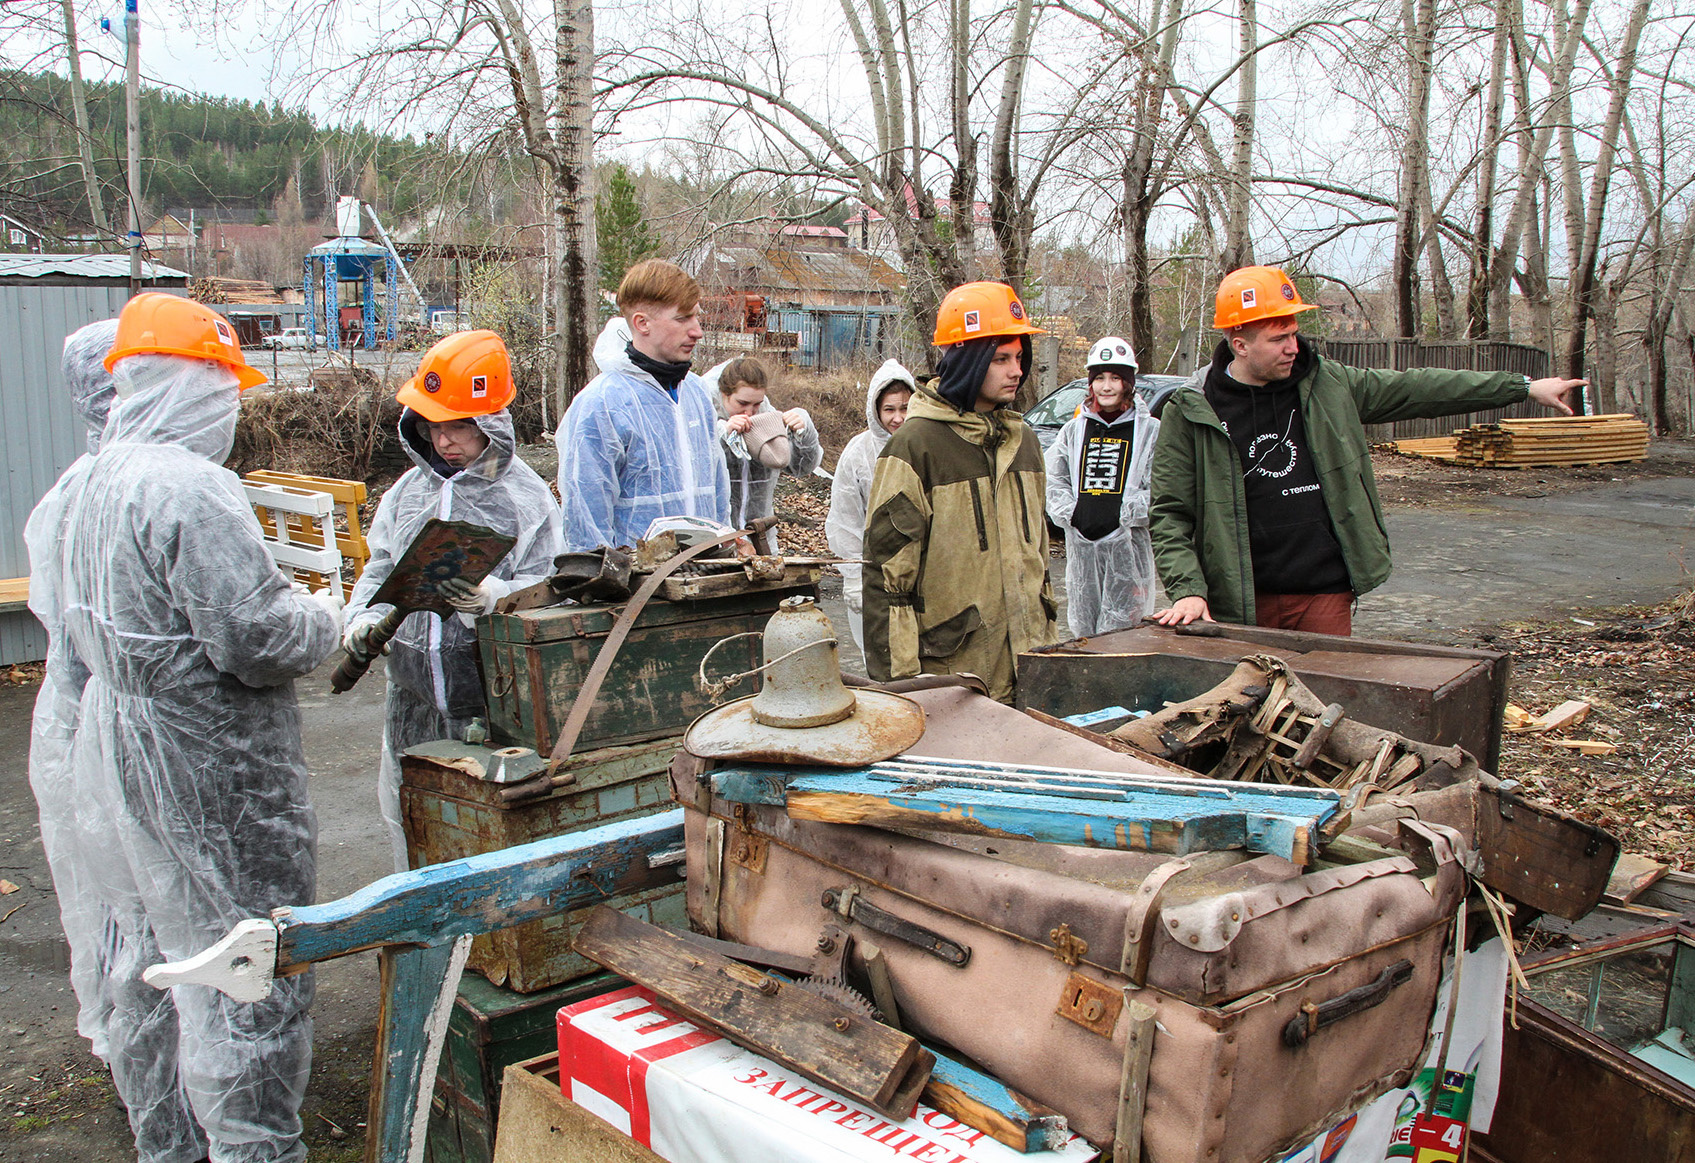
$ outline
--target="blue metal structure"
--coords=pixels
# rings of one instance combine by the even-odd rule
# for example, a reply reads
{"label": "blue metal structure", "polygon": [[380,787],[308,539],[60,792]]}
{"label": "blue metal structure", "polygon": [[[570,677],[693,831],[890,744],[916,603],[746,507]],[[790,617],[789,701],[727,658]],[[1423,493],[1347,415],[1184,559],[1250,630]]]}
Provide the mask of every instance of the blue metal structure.
{"label": "blue metal structure", "polygon": [[[398,262],[384,246],[355,236],[340,236],[310,249],[304,261],[303,278],[308,336],[314,344],[322,323],[327,349],[339,350],[342,344],[339,295],[341,283],[357,283],[360,288],[361,317],[364,347],[374,349],[377,338],[377,284],[380,272],[386,292],[385,337],[392,342],[396,336],[396,321],[399,313]],[[321,291],[321,310],[316,299]]]}

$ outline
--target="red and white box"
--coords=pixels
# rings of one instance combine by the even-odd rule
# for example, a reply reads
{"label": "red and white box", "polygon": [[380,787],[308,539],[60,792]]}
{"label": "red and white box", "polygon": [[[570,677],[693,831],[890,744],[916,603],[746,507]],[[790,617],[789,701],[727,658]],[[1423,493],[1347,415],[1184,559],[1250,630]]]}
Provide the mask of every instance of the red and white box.
{"label": "red and white box", "polygon": [[1098,1152],[1076,1136],[1063,1149],[1023,1154],[938,1111],[919,1104],[911,1119],[895,1123],[663,1008],[649,991],[632,985],[562,1009],[557,1013],[561,1085],[563,1095],[673,1163],[839,1163],[849,1160],[943,1163],[1084,1163]]}

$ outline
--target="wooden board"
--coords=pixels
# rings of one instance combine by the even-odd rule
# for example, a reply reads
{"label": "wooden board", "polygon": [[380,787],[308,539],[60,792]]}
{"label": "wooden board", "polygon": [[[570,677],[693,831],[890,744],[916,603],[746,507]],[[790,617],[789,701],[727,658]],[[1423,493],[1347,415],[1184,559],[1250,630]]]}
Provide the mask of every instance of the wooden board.
{"label": "wooden board", "polygon": [[910,1118],[934,1065],[934,1056],[911,1037],[826,999],[690,942],[676,934],[604,907],[594,910],[574,941],[575,950],[633,983],[645,986],[677,1012],[714,1030],[735,1043],[770,1058],[895,1120]]}
{"label": "wooden board", "polygon": [[1507,420],[1456,430],[1451,436],[1395,441],[1392,445],[1397,452],[1470,467],[1521,468],[1636,461],[1646,459],[1649,437],[1646,425],[1628,413],[1599,416],[1545,417]]}
{"label": "wooden board", "polygon": [[561,1087],[557,1052],[505,1068],[501,1112],[494,1152],[494,1163],[662,1163],[661,1158],[629,1136],[564,1097]]}
{"label": "wooden board", "polygon": [[29,577],[7,579],[0,579],[0,612],[16,612],[27,608],[29,589]]}
{"label": "wooden board", "polygon": [[659,596],[668,601],[678,602],[724,597],[736,594],[816,585],[822,573],[821,567],[787,565],[783,579],[772,581],[751,581],[740,571],[699,576],[674,576],[661,583]]}
{"label": "wooden board", "polygon": [[1670,871],[1669,866],[1639,854],[1625,853],[1619,857],[1607,885],[1603,899],[1615,905],[1627,905],[1633,902]]}

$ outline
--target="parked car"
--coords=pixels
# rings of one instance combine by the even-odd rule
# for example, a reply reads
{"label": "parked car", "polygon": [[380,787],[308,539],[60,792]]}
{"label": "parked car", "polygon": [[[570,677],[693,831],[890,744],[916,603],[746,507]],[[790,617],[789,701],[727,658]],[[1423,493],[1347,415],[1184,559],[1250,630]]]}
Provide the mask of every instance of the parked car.
{"label": "parked car", "polygon": [[[1061,427],[1076,414],[1086,394],[1087,380],[1079,378],[1066,383],[1025,413],[1024,420],[1035,432],[1045,453],[1055,440]],[[1186,377],[1162,374],[1137,374],[1135,391],[1153,407],[1186,382]]]}
{"label": "parked car", "polygon": [[308,349],[311,345],[307,330],[301,327],[286,328],[275,334],[264,336],[262,340],[263,346],[268,349]]}

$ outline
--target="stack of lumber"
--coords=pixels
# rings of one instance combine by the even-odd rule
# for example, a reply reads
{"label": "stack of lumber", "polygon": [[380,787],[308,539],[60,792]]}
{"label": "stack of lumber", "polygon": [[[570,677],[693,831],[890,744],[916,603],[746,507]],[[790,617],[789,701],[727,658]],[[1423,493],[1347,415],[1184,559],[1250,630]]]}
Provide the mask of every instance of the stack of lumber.
{"label": "stack of lumber", "polygon": [[1514,468],[1607,463],[1646,459],[1649,429],[1630,413],[1609,415],[1510,419],[1461,429],[1449,437],[1394,441],[1396,452],[1474,467]]}

